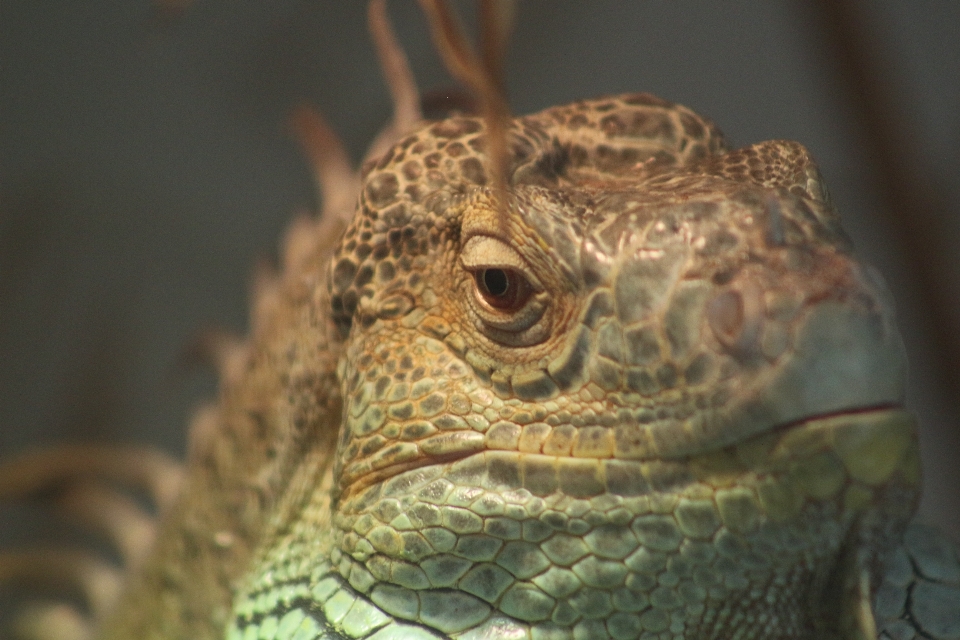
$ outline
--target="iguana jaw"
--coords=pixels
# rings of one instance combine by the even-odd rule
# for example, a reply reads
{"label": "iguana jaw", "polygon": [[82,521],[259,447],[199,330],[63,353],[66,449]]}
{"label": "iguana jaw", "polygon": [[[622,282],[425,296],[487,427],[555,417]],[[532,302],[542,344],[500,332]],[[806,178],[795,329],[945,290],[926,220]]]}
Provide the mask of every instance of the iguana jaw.
{"label": "iguana jaw", "polygon": [[[712,467],[711,461],[727,457],[743,459],[737,466],[760,475],[787,471],[779,466],[787,457],[795,468],[806,464],[801,456],[787,455],[796,442],[817,440],[817,454],[830,451],[837,455],[853,481],[868,478],[870,486],[884,483],[898,469],[915,481],[917,460],[907,455],[915,425],[913,417],[896,404],[881,404],[876,406],[852,408],[772,426],[762,433],[725,446],[672,460],[601,458],[550,455],[509,446],[505,441],[479,450],[476,445],[391,465],[357,478],[341,497],[349,500],[373,486],[401,476],[416,484],[419,477],[432,476],[439,472],[449,478],[470,478],[469,482],[489,490],[510,491],[523,489],[540,498],[560,493],[573,499],[588,499],[605,493],[621,496],[638,496],[681,489],[694,481],[714,481],[710,474],[699,474],[694,470]],[[770,457],[758,456],[758,451],[766,451]],[[848,444],[842,446],[837,444],[841,439]],[[839,466],[835,474],[840,482]]]}
{"label": "iguana jaw", "polygon": [[525,464],[543,467],[543,460],[554,459],[571,469],[591,465],[603,476],[602,466],[619,465],[631,461],[650,463],[671,461],[680,463],[728,447],[735,447],[764,435],[799,429],[807,424],[857,414],[869,415],[896,410],[902,403],[906,367],[902,343],[889,310],[868,308],[832,299],[814,304],[798,315],[791,356],[782,363],[765,369],[746,385],[731,388],[733,394],[722,406],[693,413],[685,418],[611,424],[579,425],[549,421],[523,425],[507,421],[490,425],[484,429],[459,429],[428,436],[402,452],[386,448],[344,467],[338,481],[345,497],[401,474],[432,465],[449,465],[484,451],[510,451],[527,456]]}
{"label": "iguana jaw", "polygon": [[[637,599],[637,603],[687,597],[691,624],[701,616],[694,597],[709,591],[708,609],[746,613],[753,609],[749,583],[762,579],[780,601],[805,607],[793,611],[786,604],[778,626],[783,638],[809,637],[810,629],[838,629],[847,614],[852,581],[878,568],[879,559],[913,511],[920,481],[914,419],[900,408],[878,408],[801,421],[721,448],[676,461],[588,459],[488,450],[456,460],[407,470],[344,499],[334,519],[336,547],[331,558],[343,576],[374,576],[378,582],[356,582],[371,601],[394,615],[407,616],[401,603],[428,593],[455,600],[463,615],[444,619],[444,631],[453,632],[506,613],[517,628],[532,628],[568,614],[561,603],[592,597]],[[862,553],[836,564],[844,546],[861,544]]]}

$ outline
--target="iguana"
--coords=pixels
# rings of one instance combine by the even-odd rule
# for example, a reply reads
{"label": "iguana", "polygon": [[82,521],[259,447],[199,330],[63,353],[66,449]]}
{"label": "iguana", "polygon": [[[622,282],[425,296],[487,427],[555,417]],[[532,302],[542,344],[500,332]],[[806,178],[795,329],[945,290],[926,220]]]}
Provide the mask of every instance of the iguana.
{"label": "iguana", "polygon": [[[162,459],[139,469],[137,455],[26,460],[0,474],[0,495],[22,494],[95,468],[107,476],[152,481],[165,511],[153,546],[129,542],[133,571],[121,594],[104,596],[96,628],[48,608],[31,617],[34,631],[74,637],[270,639],[583,638],[787,639],[960,638],[960,562],[955,548],[928,528],[911,523],[921,481],[914,419],[902,406],[905,359],[889,296],[878,274],[855,258],[814,161],[799,143],[773,140],[730,151],[716,125],[686,108],[647,94],[610,95],[508,120],[490,67],[465,46],[445,4],[423,1],[450,70],[478,92],[482,115],[422,121],[410,72],[388,29],[382,2],[373,1],[370,21],[395,97],[396,115],[357,174],[323,122],[301,112],[300,127],[311,140],[325,201],[320,219],[296,221],[286,239],[281,273],[257,286],[250,340],[220,348],[222,383],[218,402],[199,413],[192,427],[183,483]],[[87,508],[110,531],[130,530],[112,498]],[[177,499],[161,497],[180,484]]]}

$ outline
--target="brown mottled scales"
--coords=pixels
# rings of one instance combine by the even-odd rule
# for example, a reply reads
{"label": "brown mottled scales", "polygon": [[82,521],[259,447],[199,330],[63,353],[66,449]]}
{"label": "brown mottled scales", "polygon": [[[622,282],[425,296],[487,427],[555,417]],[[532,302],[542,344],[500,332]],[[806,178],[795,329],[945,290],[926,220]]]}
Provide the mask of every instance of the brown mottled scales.
{"label": "brown mottled scales", "polygon": [[878,275],[855,259],[814,161],[797,142],[771,141],[729,151],[714,124],[683,107],[643,93],[588,100],[513,119],[506,126],[503,190],[497,186],[488,157],[488,118],[462,116],[418,124],[368,158],[361,177],[326,182],[360,186],[354,214],[338,191],[320,223],[300,222],[290,235],[283,273],[260,290],[252,340],[230,352],[219,403],[197,420],[181,499],[166,515],[156,547],[101,630],[104,638],[418,639],[847,639],[960,638],[960,564],[956,549],[930,530],[910,523],[918,496],[920,473],[914,419],[902,407],[905,360],[888,293]]}

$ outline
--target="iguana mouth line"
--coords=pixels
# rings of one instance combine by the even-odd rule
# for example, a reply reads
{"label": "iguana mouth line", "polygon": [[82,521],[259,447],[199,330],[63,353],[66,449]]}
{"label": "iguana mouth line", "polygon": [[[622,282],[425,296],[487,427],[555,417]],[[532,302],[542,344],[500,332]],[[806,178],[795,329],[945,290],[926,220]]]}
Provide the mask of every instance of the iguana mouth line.
{"label": "iguana mouth line", "polygon": [[404,473],[430,467],[446,464],[451,464],[478,454],[485,453],[486,449],[473,449],[436,455],[425,455],[400,463],[389,465],[359,476],[342,486],[341,498],[353,494],[358,493],[378,483],[385,482]]}
{"label": "iguana mouth line", "polygon": [[[633,495],[674,488],[682,475],[679,471],[689,468],[693,459],[743,445],[753,440],[774,434],[783,435],[796,429],[839,418],[865,416],[903,410],[901,403],[883,403],[875,405],[851,408],[814,415],[780,424],[735,442],[712,446],[696,453],[671,458],[652,456],[633,458],[611,456],[597,457],[546,454],[515,449],[475,447],[435,454],[421,455],[401,463],[391,464],[358,476],[344,485],[341,497],[359,493],[376,484],[386,482],[410,472],[444,466],[448,473],[477,474],[483,466],[494,479],[514,488],[539,488],[541,494],[553,487],[577,497],[587,497],[608,491],[625,495]],[[468,469],[473,458],[473,469]]]}
{"label": "iguana mouth line", "polygon": [[855,416],[888,411],[898,411],[904,409],[902,403],[894,402],[881,403],[826,412],[782,423],[774,426],[770,429],[757,435],[763,435],[769,433],[780,433],[810,422],[848,416]]}

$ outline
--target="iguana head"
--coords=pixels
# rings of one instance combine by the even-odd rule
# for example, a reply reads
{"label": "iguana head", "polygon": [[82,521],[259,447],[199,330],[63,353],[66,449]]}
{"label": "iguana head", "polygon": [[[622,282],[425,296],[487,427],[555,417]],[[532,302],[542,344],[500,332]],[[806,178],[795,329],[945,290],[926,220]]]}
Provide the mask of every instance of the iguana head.
{"label": "iguana head", "polygon": [[722,637],[731,624],[761,637],[795,638],[859,623],[850,598],[866,597],[860,579],[912,511],[918,475],[912,420],[900,410],[906,363],[888,295],[879,277],[853,257],[814,162],[800,144],[775,140],[728,152],[715,126],[684,108],[641,93],[582,102],[514,120],[509,130],[506,189],[497,189],[488,174],[483,120],[463,117],[434,123],[400,141],[366,171],[356,216],[330,266],[330,291],[335,321],[346,346],[339,368],[344,406],[334,487],[335,566],[351,587],[391,615],[449,633],[481,633],[494,627],[547,631],[600,625],[617,638],[671,631],[684,637]]}

